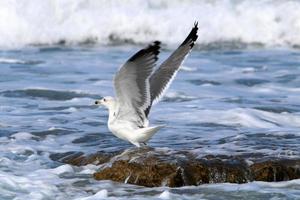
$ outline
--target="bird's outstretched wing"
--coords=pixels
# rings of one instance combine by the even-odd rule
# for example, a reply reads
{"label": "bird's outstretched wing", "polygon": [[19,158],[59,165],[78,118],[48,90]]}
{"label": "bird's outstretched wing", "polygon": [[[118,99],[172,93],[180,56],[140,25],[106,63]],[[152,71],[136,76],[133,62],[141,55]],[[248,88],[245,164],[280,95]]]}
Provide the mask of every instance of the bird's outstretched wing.
{"label": "bird's outstretched wing", "polygon": [[147,47],[139,51],[128,60],[120,69],[116,74],[114,79],[114,83],[115,91],[119,107],[118,117],[121,118],[126,116],[127,119],[131,117],[133,118],[130,120],[136,120],[136,116],[133,115],[138,115],[141,121],[144,121],[146,117],[144,111],[151,103],[151,99],[149,78],[152,73],[155,66],[157,60],[157,56],[159,53],[160,45],[160,41],[156,41]]}
{"label": "bird's outstretched wing", "polygon": [[145,109],[145,113],[146,117],[148,115],[153,102],[159,101],[159,100],[162,96],[172,81],[179,69],[185,58],[189,53],[193,47],[195,42],[196,41],[198,37],[197,33],[198,29],[198,23],[196,22],[195,21],[194,26],[187,37],[177,49],[172,53],[168,59],[163,62],[160,66],[153,74],[150,78],[150,88],[151,102],[147,108]]}

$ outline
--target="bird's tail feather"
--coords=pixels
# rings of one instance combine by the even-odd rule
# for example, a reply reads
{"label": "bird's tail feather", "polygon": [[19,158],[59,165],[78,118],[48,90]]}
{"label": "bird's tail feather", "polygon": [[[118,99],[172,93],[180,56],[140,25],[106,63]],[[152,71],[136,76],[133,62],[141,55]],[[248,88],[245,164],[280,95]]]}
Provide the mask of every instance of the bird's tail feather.
{"label": "bird's tail feather", "polygon": [[159,125],[157,126],[156,126],[144,128],[139,129],[141,135],[142,135],[140,143],[141,142],[146,142],[158,131],[162,128],[166,126],[162,125]]}

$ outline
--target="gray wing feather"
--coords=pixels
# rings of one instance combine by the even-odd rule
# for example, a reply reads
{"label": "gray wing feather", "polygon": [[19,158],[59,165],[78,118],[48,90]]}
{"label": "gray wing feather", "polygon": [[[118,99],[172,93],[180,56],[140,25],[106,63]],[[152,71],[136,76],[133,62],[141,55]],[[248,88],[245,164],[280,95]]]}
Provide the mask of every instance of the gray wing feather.
{"label": "gray wing feather", "polygon": [[139,51],[126,62],[120,69],[115,76],[114,80],[114,84],[117,100],[119,104],[119,117],[131,114],[132,117],[135,113],[139,117],[142,122],[144,118],[141,114],[151,103],[150,86],[149,79],[154,67],[157,60],[157,55],[159,54],[160,42],[157,41],[150,45],[146,48]]}
{"label": "gray wing feather", "polygon": [[179,47],[172,53],[168,59],[164,61],[161,65],[154,73],[150,78],[150,87],[151,103],[145,110],[146,117],[148,115],[152,104],[154,101],[158,101],[163,94],[166,90],[172,81],[184,60],[193,47],[196,40],[197,40],[198,34],[197,36],[198,26],[197,28],[198,23],[196,21],[193,28],[187,37]]}

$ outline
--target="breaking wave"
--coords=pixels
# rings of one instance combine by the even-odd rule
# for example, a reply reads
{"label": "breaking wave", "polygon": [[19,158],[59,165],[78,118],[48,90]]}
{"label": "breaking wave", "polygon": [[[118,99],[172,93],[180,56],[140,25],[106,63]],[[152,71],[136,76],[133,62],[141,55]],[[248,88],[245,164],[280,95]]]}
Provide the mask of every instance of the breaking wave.
{"label": "breaking wave", "polygon": [[245,0],[240,1],[228,0],[187,0],[183,1],[179,0],[170,1],[166,0],[118,0],[114,1],[102,0],[98,1],[82,0],[65,1],[51,0],[38,1],[32,0],[22,2],[15,0],[2,0],[0,4],[0,48],[17,48],[32,45],[40,45],[96,43],[102,45],[111,45],[129,43],[134,44],[147,43],[154,40],[161,40],[167,45],[178,44],[186,35],[195,21],[199,21],[199,34],[198,45],[210,48],[230,47],[235,48],[243,48],[248,45],[263,46],[277,46],[300,47],[300,1],[263,0],[259,1]]}

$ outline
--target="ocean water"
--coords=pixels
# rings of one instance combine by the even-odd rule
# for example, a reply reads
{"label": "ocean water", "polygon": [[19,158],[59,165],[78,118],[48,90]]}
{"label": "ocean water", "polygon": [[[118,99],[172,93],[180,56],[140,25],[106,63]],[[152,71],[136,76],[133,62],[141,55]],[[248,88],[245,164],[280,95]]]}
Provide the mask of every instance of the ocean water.
{"label": "ocean water", "polygon": [[29,0],[25,1],[11,0],[0,0],[0,48],[16,48],[28,45],[49,44],[60,44],[95,43],[104,44],[141,43],[149,42],[154,39],[161,40],[170,45],[178,44],[186,35],[186,31],[196,19],[199,23],[199,33],[202,37],[198,37],[198,43],[207,46],[217,46],[220,42],[238,47],[250,44],[257,46],[300,46],[300,38],[299,34],[300,28],[300,0],[182,0],[117,0],[113,1],[107,0],[94,1],[90,0]]}
{"label": "ocean water", "polygon": [[100,199],[300,199],[300,179],[276,183],[254,182],[243,184],[213,184],[173,189],[165,187],[148,188],[107,181],[94,181],[91,175],[97,170],[97,166],[91,165],[77,167],[53,161],[48,157],[54,153],[63,153],[73,151],[88,153],[99,151],[110,152],[132,148],[132,145],[116,138],[107,129],[107,111],[94,105],[95,100],[108,95],[114,95],[112,84],[113,75],[130,56],[151,41],[160,39],[163,43],[160,61],[166,58],[186,36],[196,19],[199,23],[199,39],[193,51],[184,64],[162,101],[153,107],[150,116],[150,124],[167,124],[166,128],[162,129],[150,140],[149,145],[161,149],[188,150],[201,157],[205,155],[244,155],[248,157],[273,158],[300,158],[300,49],[300,26],[299,1],[228,1],[132,1],[47,0],[43,1],[31,0],[25,2],[2,0],[0,6],[0,199],[83,199],[87,200]]}

